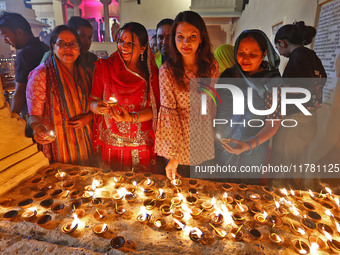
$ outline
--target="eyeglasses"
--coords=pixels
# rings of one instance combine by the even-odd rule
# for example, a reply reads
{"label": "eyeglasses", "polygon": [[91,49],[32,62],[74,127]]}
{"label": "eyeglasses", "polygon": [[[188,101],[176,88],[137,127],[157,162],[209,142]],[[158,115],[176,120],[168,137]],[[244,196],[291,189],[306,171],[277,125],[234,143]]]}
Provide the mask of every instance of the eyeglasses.
{"label": "eyeglasses", "polygon": [[78,49],[80,48],[78,43],[76,42],[69,42],[59,41],[55,44],[59,47],[61,48],[65,48],[64,49],[68,47],[68,48],[73,49]]}

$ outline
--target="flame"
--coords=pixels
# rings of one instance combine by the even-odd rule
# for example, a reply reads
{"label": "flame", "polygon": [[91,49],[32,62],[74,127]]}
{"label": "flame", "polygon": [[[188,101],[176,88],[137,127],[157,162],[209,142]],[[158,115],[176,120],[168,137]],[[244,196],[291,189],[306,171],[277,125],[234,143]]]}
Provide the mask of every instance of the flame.
{"label": "flame", "polygon": [[331,195],[332,195],[332,190],[330,188],[326,187],[325,186],[325,190]]}
{"label": "flame", "polygon": [[305,232],[302,228],[298,228],[297,231],[298,232],[302,235],[306,234],[305,233]]}
{"label": "flame", "polygon": [[140,190],[143,192],[144,192],[144,188],[143,188],[139,186]]}
{"label": "flame", "polygon": [[339,198],[337,197],[335,197],[334,200],[338,207],[340,207]]}
{"label": "flame", "polygon": [[132,185],[136,187],[137,186],[137,182],[135,181],[134,180],[132,184],[134,184]]}
{"label": "flame", "polygon": [[184,211],[189,213],[192,214],[192,210],[185,204],[182,204],[181,206]]}
{"label": "flame", "polygon": [[120,198],[124,197],[128,192],[126,189],[127,188],[122,187],[118,189],[117,192]]}
{"label": "flame", "polygon": [[338,233],[340,233],[340,226],[338,222],[336,220],[335,222]]}
{"label": "flame", "polygon": [[310,251],[311,255],[312,254],[317,251],[318,248],[319,250],[319,245],[317,243],[313,242],[312,244],[311,242]]}
{"label": "flame", "polygon": [[310,196],[314,198],[315,197],[312,191],[309,189],[308,191],[310,195]]}
{"label": "flame", "polygon": [[75,218],[74,219],[70,228],[71,229],[75,228],[80,222],[80,220],[78,218],[76,213],[74,213],[71,215]]}
{"label": "flame", "polygon": [[327,209],[326,211],[325,209],[325,214],[334,218],[334,215],[330,212],[331,211]]}
{"label": "flame", "polygon": [[148,216],[146,208],[144,207],[146,206],[141,206],[140,209],[140,214],[142,215],[142,219],[144,222],[147,218],[147,214]]}
{"label": "flame", "polygon": [[161,221],[159,219],[155,221],[155,226],[157,227],[161,227]]}
{"label": "flame", "polygon": [[118,180],[116,176],[114,176],[113,180],[114,178],[114,182],[119,182],[119,178]]}
{"label": "flame", "polygon": [[227,192],[224,192],[223,197],[225,199],[229,198],[228,197],[228,196]]}
{"label": "flame", "polygon": [[92,186],[91,184],[91,189],[94,190],[100,185],[100,181],[96,179],[93,179]]}
{"label": "flame", "polygon": [[114,97],[110,97],[109,100],[110,101],[114,102],[112,103],[117,103],[118,102],[116,98]]}
{"label": "flame", "polygon": [[223,203],[221,206],[222,213],[225,219],[225,222],[228,224],[233,222],[233,220],[231,214],[228,209]]}
{"label": "flame", "polygon": [[301,215],[300,214],[300,213],[297,208],[293,205],[291,206],[292,212],[295,216]]}
{"label": "flame", "polygon": [[63,177],[67,174],[64,172],[59,172],[59,176],[62,177]]}
{"label": "flame", "polygon": [[103,224],[101,231],[102,232],[104,232],[107,226],[106,222],[105,224]]}
{"label": "flame", "polygon": [[286,188],[284,188],[280,190],[282,194],[285,194],[283,195],[288,196],[288,192],[287,192]]}
{"label": "flame", "polygon": [[186,226],[183,224],[178,220],[174,218],[173,219],[179,226],[182,230],[184,230]]}
{"label": "flame", "polygon": [[276,207],[279,211],[280,206],[279,202],[278,202],[274,200],[275,202]]}
{"label": "flame", "polygon": [[183,196],[181,193],[178,193],[178,198],[182,201],[184,197]]}
{"label": "flame", "polygon": [[290,192],[292,196],[295,196],[295,194],[294,190],[291,189]]}
{"label": "flame", "polygon": [[179,179],[174,179],[170,182],[175,186],[177,186],[179,181]]}
{"label": "flame", "polygon": [[240,211],[243,212],[244,212],[244,210],[243,206],[239,203],[237,203],[237,205]]}
{"label": "flame", "polygon": [[219,140],[220,139],[222,138],[220,134],[216,134],[216,136]]}
{"label": "flame", "polygon": [[159,197],[162,197],[164,191],[162,190],[164,189],[159,189]]}
{"label": "flame", "polygon": [[325,236],[328,240],[330,240],[331,243],[332,241],[332,237],[329,233],[324,230],[323,232]]}
{"label": "flame", "polygon": [[195,227],[196,228],[192,228],[191,233],[197,235],[199,239],[200,238],[201,238],[203,234],[201,230]]}
{"label": "flame", "polygon": [[268,215],[266,211],[264,211],[263,215],[264,219],[266,219]]}
{"label": "flame", "polygon": [[34,213],[37,211],[37,207],[32,207],[27,209],[30,210]]}
{"label": "flame", "polygon": [[212,206],[214,206],[216,204],[216,200],[214,196],[211,201]]}

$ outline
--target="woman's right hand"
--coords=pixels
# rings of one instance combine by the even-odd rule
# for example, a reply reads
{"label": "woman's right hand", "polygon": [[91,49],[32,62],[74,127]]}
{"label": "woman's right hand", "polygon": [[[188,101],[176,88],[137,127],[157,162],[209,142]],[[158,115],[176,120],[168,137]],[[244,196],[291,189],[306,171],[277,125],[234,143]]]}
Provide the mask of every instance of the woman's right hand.
{"label": "woman's right hand", "polygon": [[35,128],[34,131],[34,140],[38,143],[42,145],[45,145],[50,143],[56,139],[51,137],[49,133],[51,131],[49,131],[42,126]]}
{"label": "woman's right hand", "polygon": [[109,104],[103,101],[94,101],[90,104],[90,108],[93,113],[98,114],[104,114],[109,112],[110,111],[110,107]]}
{"label": "woman's right hand", "polygon": [[179,164],[179,160],[174,159],[170,159],[170,160],[166,167],[165,167],[167,178],[168,176],[168,179],[173,180],[177,177],[176,176],[180,177],[181,176],[177,173],[177,169]]}

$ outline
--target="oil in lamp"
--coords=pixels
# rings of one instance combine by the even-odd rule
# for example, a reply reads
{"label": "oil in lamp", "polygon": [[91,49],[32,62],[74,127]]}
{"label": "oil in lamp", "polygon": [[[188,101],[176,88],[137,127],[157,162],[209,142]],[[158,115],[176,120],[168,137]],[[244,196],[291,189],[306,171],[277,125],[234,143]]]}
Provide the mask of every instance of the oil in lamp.
{"label": "oil in lamp", "polygon": [[158,228],[164,228],[166,226],[166,222],[165,220],[161,218],[157,218],[156,220],[155,218],[154,225]]}
{"label": "oil in lamp", "polygon": [[115,204],[115,212],[120,215],[123,215],[126,211],[124,207],[122,206],[118,206],[117,201]]}
{"label": "oil in lamp", "polygon": [[232,185],[228,183],[225,183],[221,185],[222,189],[226,191],[229,191],[233,189],[233,186]]}
{"label": "oil in lamp", "polygon": [[76,214],[74,212],[73,214],[74,220],[70,223],[71,222],[66,223],[62,226],[61,231],[66,234],[69,234],[73,232],[77,229],[78,225],[80,222]]}
{"label": "oil in lamp", "polygon": [[189,186],[192,187],[196,187],[198,184],[198,180],[194,179],[190,179],[188,182]]}
{"label": "oil in lamp", "polygon": [[202,208],[209,211],[210,209],[211,211],[214,206],[216,202],[216,200],[214,196],[211,200],[212,201],[204,201],[201,206],[202,206]]}
{"label": "oil in lamp", "polygon": [[214,234],[218,237],[223,239],[224,238],[227,236],[227,232],[223,229],[219,228],[216,228],[213,224],[209,223],[209,224],[214,230]]}
{"label": "oil in lamp", "polygon": [[204,208],[200,209],[196,207],[191,210],[192,211],[191,214],[192,218],[196,218],[195,219],[200,217],[202,212],[203,212]]}
{"label": "oil in lamp", "polygon": [[127,192],[124,198],[125,198],[126,201],[130,203],[135,201],[137,197],[134,193],[128,192]]}
{"label": "oil in lamp", "polygon": [[243,236],[243,232],[241,230],[243,226],[242,224],[239,228],[232,228],[231,231],[231,235],[234,239],[238,241],[242,240]]}
{"label": "oil in lamp", "polygon": [[103,224],[97,224],[97,225],[93,227],[93,232],[97,235],[101,235],[105,233],[108,229],[107,224],[105,223]]}
{"label": "oil in lamp", "polygon": [[266,211],[262,212],[264,213],[256,213],[254,216],[255,223],[256,222],[262,224],[266,224],[268,215]]}
{"label": "oil in lamp", "polygon": [[308,254],[310,252],[310,248],[307,243],[303,242],[300,238],[299,240],[295,240],[293,243],[293,246],[295,250],[298,254]]}
{"label": "oil in lamp", "polygon": [[250,237],[254,240],[261,240],[263,236],[262,236],[261,232],[257,229],[253,228],[254,229],[250,229],[249,232]]}
{"label": "oil in lamp", "polygon": [[5,207],[9,207],[13,200],[12,198],[6,198],[4,199],[0,202],[0,206]]}
{"label": "oil in lamp", "polygon": [[271,242],[275,244],[280,245],[284,242],[284,238],[281,236],[275,233],[270,233],[269,238]]}
{"label": "oil in lamp", "polygon": [[222,224],[224,221],[224,217],[221,211],[218,210],[216,211],[215,212],[211,214],[210,218],[211,222],[215,224],[216,225],[222,225]]}
{"label": "oil in lamp", "polygon": [[186,197],[187,203],[192,205],[196,203],[198,200],[197,196],[193,195],[193,194],[190,190],[189,188],[189,195],[190,196]]}
{"label": "oil in lamp", "polygon": [[93,215],[96,220],[101,220],[105,217],[106,213],[104,210],[100,210],[96,209],[94,214]]}
{"label": "oil in lamp", "polygon": [[180,192],[179,194],[178,192],[177,197],[173,197],[171,200],[171,204],[177,207],[178,206],[180,206],[181,202],[182,204],[183,198],[183,196]]}
{"label": "oil in lamp", "polygon": [[172,211],[172,216],[173,218],[182,219],[184,217],[184,213],[183,212],[179,210],[174,211],[170,210]]}
{"label": "oil in lamp", "polygon": [[3,218],[9,221],[13,220],[18,214],[18,211],[16,210],[9,210],[11,211],[7,211],[3,216]]}

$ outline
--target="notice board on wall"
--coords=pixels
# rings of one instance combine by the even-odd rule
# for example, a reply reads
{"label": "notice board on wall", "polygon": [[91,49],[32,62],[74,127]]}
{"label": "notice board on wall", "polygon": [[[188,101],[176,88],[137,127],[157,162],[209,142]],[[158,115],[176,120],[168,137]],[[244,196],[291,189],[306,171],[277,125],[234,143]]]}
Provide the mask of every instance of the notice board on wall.
{"label": "notice board on wall", "polygon": [[316,17],[316,24],[317,32],[314,43],[314,50],[322,62],[326,71],[328,79],[323,91],[323,103],[335,106],[339,103],[339,89],[337,89],[338,79],[340,71],[340,4],[340,0],[320,1]]}

